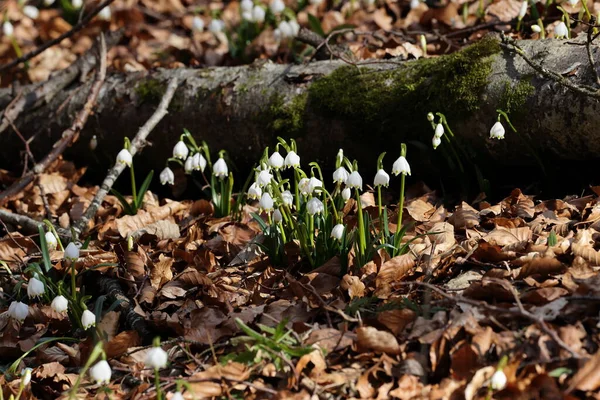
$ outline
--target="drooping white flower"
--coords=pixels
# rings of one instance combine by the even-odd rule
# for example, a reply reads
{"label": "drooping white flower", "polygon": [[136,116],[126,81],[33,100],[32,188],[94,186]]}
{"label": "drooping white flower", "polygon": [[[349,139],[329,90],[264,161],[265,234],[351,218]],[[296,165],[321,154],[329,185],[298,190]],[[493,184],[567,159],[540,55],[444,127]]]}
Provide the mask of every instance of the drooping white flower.
{"label": "drooping white flower", "polygon": [[252,11],[242,11],[241,15],[243,20],[252,21]]}
{"label": "drooping white flower", "polygon": [[410,8],[413,9],[417,8],[419,6],[420,2],[420,0],[411,0],[410,3]]}
{"label": "drooping white flower", "polygon": [[28,17],[35,20],[36,19],[39,17],[39,9],[34,6],[29,5],[25,5],[23,8],[23,13]]}
{"label": "drooping white flower", "polygon": [[108,384],[110,381],[112,373],[110,366],[106,360],[101,360],[91,367],[89,371],[90,377],[98,384]]}
{"label": "drooping white flower", "polygon": [[375,187],[379,186],[383,186],[387,187],[389,185],[390,177],[383,169],[379,169],[376,174],[374,180],[374,185]]}
{"label": "drooping white flower", "polygon": [[273,213],[273,220],[275,223],[279,223],[282,222],[283,218],[281,211],[279,209],[275,209]]}
{"label": "drooping white flower", "polygon": [[441,138],[444,134],[445,131],[443,125],[439,123],[438,123],[435,128],[435,131],[434,136],[438,138]]}
{"label": "drooping white flower", "polygon": [[260,208],[268,212],[272,211],[274,204],[274,202],[271,196],[268,192],[264,192],[261,197],[259,203]]}
{"label": "drooping white flower", "polygon": [[350,188],[347,187],[343,189],[341,195],[342,193],[342,197],[346,202],[351,196],[351,192]]}
{"label": "drooping white flower", "polygon": [[314,197],[307,202],[306,209],[309,214],[314,216],[315,214],[322,213],[324,210],[324,205],[318,198]]}
{"label": "drooping white flower", "polygon": [[183,394],[182,393],[178,391],[173,393],[170,399],[173,400],[184,400]]}
{"label": "drooping white flower", "polygon": [[240,3],[240,9],[243,11],[251,11],[254,6],[254,4],[252,0],[242,0]]}
{"label": "drooping white flower", "polygon": [[201,32],[204,30],[205,26],[203,19],[198,16],[194,16],[192,20],[192,28],[194,31]]}
{"label": "drooping white flower", "polygon": [[279,28],[277,28],[273,30],[273,34],[275,41],[280,42],[282,40],[283,36]]}
{"label": "drooping white flower", "polygon": [[491,386],[493,390],[501,390],[506,386],[507,382],[507,378],[504,372],[500,370],[498,370],[492,375],[491,382]]}
{"label": "drooping white flower", "polygon": [[410,166],[404,156],[400,156],[394,163],[392,169],[392,173],[395,175],[403,174],[406,175],[411,175],[411,171]]}
{"label": "drooping white flower", "polygon": [[568,29],[566,25],[562,20],[558,25],[555,26],[554,30],[554,34],[556,38],[568,38]]}
{"label": "drooping white flower", "polygon": [[287,154],[284,161],[285,167],[287,168],[291,167],[296,168],[300,166],[300,157],[293,151],[291,151],[287,153]]}
{"label": "drooping white flower", "polygon": [[290,38],[294,36],[293,33],[293,29],[289,22],[285,21],[281,21],[278,26],[278,30],[280,31],[283,38]]}
{"label": "drooping white flower", "polygon": [[118,164],[122,164],[131,167],[132,161],[132,156],[128,149],[123,148],[117,155],[117,156],[116,160]]}
{"label": "drooping white flower", "polygon": [[173,157],[178,159],[185,160],[189,154],[189,150],[187,146],[184,142],[180,140],[176,144],[173,149]]}
{"label": "drooping white flower", "polygon": [[283,202],[286,206],[291,207],[293,203],[293,197],[292,193],[288,190],[287,190],[282,193],[282,198]]}
{"label": "drooping white flower", "polygon": [[504,139],[505,135],[505,129],[499,120],[492,127],[490,131],[490,138],[498,139],[499,140]]}
{"label": "drooping white flower", "polygon": [[60,295],[58,295],[52,300],[51,305],[52,309],[58,313],[62,313],[68,310],[68,301],[64,296]]}
{"label": "drooping white flower", "polygon": [[358,171],[353,171],[349,176],[346,182],[346,185],[350,188],[355,188],[361,190],[362,190],[362,187],[363,183],[362,178]]}
{"label": "drooping white flower", "polygon": [[152,347],[148,352],[146,356],[145,363],[146,367],[157,369],[163,368],[167,365],[168,357],[167,352],[160,347]]}
{"label": "drooping white flower", "polygon": [[568,0],[568,3],[573,7],[580,1],[578,0]]}
{"label": "drooping white flower", "polygon": [[83,0],[72,0],[72,6],[76,9],[78,9],[82,7],[83,5]]}
{"label": "drooping white flower", "polygon": [[65,249],[64,254],[64,258],[68,261],[74,262],[75,261],[79,258],[80,252],[79,248],[74,242],[70,242]]}
{"label": "drooping white flower", "polygon": [[256,200],[260,198],[262,194],[262,190],[258,183],[254,182],[255,183],[251,184],[248,190],[248,198]]}
{"label": "drooping white flower", "polygon": [[432,139],[432,144],[434,151],[441,143],[441,138],[434,136]]}
{"label": "drooping white flower", "polygon": [[44,284],[40,279],[39,281],[38,276],[36,273],[35,276],[30,279],[28,283],[27,289],[27,293],[30,299],[31,298],[35,298],[40,296],[44,294],[45,290]]}
{"label": "drooping white flower", "polygon": [[186,174],[191,174],[191,173],[194,169],[193,160],[193,156],[188,156],[184,164],[184,170]]}
{"label": "drooping white flower", "polygon": [[294,19],[289,21],[289,24],[292,30],[292,37],[296,37],[298,34],[300,29],[300,25],[298,24],[297,20]]}
{"label": "drooping white flower", "polygon": [[344,226],[343,224],[338,224],[334,226],[331,232],[331,237],[341,241],[343,236],[345,227]]}
{"label": "drooping white flower", "polygon": [[28,386],[31,380],[32,372],[32,368],[26,367],[28,368],[23,368],[21,371],[21,382],[24,387]]}
{"label": "drooping white flower", "polygon": [[174,183],[174,179],[175,179],[173,171],[168,167],[165,167],[161,172],[159,176],[159,179],[162,185],[168,184],[173,185]]}
{"label": "drooping white flower", "polygon": [[200,153],[195,153],[192,158],[192,163],[193,167],[195,170],[199,170],[203,172],[207,164],[207,162],[203,155]]}
{"label": "drooping white flower", "polygon": [[272,168],[277,169],[282,168],[284,165],[285,160],[284,159],[279,152],[275,151],[269,158],[269,164]]}
{"label": "drooping white flower", "polygon": [[284,11],[285,7],[285,3],[281,0],[272,0],[269,6],[270,9],[273,14],[278,14]]}
{"label": "drooping white flower", "polygon": [[219,19],[212,19],[210,23],[208,28],[210,32],[215,33],[221,32],[224,30],[225,26],[225,22]]}
{"label": "drooping white flower", "polygon": [[96,324],[96,315],[87,309],[83,311],[81,319],[81,323],[84,329],[86,330]]}
{"label": "drooping white flower", "polygon": [[333,172],[333,179],[334,183],[343,183],[345,184],[348,178],[349,174],[345,167],[341,166]]}
{"label": "drooping white flower", "polygon": [[58,242],[56,237],[52,231],[49,231],[44,235],[48,250],[51,251],[55,250],[57,248]]}
{"label": "drooping white flower", "polygon": [[272,181],[273,175],[267,170],[264,170],[260,171],[258,175],[257,174],[256,182],[261,188],[267,185]]}
{"label": "drooping white flower", "polygon": [[265,9],[262,7],[258,5],[256,5],[252,10],[252,20],[257,23],[262,23],[265,21],[266,13]]}
{"label": "drooping white flower", "polygon": [[299,182],[298,183],[298,189],[302,195],[307,195],[312,192],[309,189],[309,184],[310,180],[307,178],[301,178]]}
{"label": "drooping white flower", "polygon": [[523,19],[525,16],[527,12],[528,6],[528,1],[526,0],[524,0],[521,4],[520,10],[518,16],[519,19]]}
{"label": "drooping white flower", "polygon": [[21,322],[25,320],[29,313],[29,308],[27,304],[17,301],[13,301],[9,306],[8,313],[9,317]]}
{"label": "drooping white flower", "polygon": [[111,10],[109,6],[106,6],[97,14],[99,18],[106,21],[110,21],[112,16]]}
{"label": "drooping white flower", "polygon": [[224,159],[222,157],[218,159],[213,166],[213,174],[217,177],[222,179],[228,176],[228,167]]}
{"label": "drooping white flower", "polygon": [[310,193],[314,193],[318,188],[322,188],[324,186],[323,185],[322,181],[315,177],[311,177],[308,182],[308,192]]}
{"label": "drooping white flower", "polygon": [[3,35],[8,37],[12,37],[14,33],[14,28],[11,22],[9,21],[5,21],[3,24]]}
{"label": "drooping white flower", "polygon": [[540,26],[536,24],[535,24],[531,26],[531,30],[535,33],[540,33],[542,30]]}

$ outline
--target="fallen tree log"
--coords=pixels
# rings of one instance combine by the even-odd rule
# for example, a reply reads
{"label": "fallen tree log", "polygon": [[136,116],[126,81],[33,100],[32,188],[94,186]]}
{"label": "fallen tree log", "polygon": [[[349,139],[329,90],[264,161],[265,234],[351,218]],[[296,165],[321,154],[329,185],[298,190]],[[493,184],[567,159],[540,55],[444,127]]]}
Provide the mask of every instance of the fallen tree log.
{"label": "fallen tree log", "polygon": [[[341,61],[320,61],[302,65],[279,65],[264,61],[240,67],[159,70],[146,73],[110,74],[102,88],[94,116],[87,124],[78,143],[66,154],[75,161],[105,167],[112,165],[125,136],[132,136],[156,108],[170,78],[177,76],[181,82],[166,116],[149,139],[151,144],[136,161],[136,166],[162,169],[183,128],[189,129],[197,139],[207,141],[212,150],[226,149],[238,167],[245,170],[257,161],[264,146],[274,146],[277,136],[296,138],[303,161],[316,160],[332,164],[338,148],[343,148],[349,157],[358,159],[360,166],[371,171],[380,152],[387,151],[389,165],[398,155],[400,142],[408,142],[413,171],[428,171],[428,179],[445,167],[444,143],[434,152],[430,145],[433,131],[425,116],[430,111],[444,113],[456,137],[465,147],[484,176],[503,175],[512,168],[533,167],[531,176],[560,163],[565,167],[596,161],[600,154],[600,103],[597,97],[578,93],[532,69],[522,57],[502,48],[497,38],[488,37],[459,52],[436,58],[404,62],[389,60],[350,65]],[[83,104],[88,89],[72,86],[58,94],[52,101],[20,117],[16,124],[27,138],[42,128],[48,132],[37,137],[32,145],[38,157],[46,153]],[[594,79],[584,43],[552,39],[518,42],[534,62],[552,70],[574,85],[593,85]],[[4,149],[3,168],[16,165],[22,142],[8,131],[0,135],[0,145]],[[507,112],[518,133],[513,133],[506,124],[506,140],[490,140],[488,132],[497,119],[496,108]],[[92,135],[97,136],[98,148],[92,155],[87,146]],[[0,89],[0,105],[10,101],[10,91]],[[106,169],[100,168],[97,175],[102,177]]]}

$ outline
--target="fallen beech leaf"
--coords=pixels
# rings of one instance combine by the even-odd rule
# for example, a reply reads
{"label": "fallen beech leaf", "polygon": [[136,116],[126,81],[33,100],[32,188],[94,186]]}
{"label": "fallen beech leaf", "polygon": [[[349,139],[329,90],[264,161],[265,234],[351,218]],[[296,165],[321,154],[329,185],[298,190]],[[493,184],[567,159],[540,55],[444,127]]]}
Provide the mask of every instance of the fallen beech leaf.
{"label": "fallen beech leaf", "polygon": [[171,270],[171,267],[175,259],[166,256],[163,254],[159,254],[159,261],[153,264],[150,269],[150,280],[151,284],[154,289],[158,289],[164,284],[169,281],[173,278],[173,274]]}
{"label": "fallen beech leaf", "polygon": [[395,354],[399,354],[401,351],[400,347],[394,335],[385,331],[380,331],[373,327],[359,327],[356,332],[357,334],[357,344],[359,349],[370,350],[380,353]]}
{"label": "fallen beech leaf", "polygon": [[533,259],[524,265],[521,269],[517,279],[523,279],[528,276],[534,275],[538,275],[547,276],[553,274],[558,274],[566,268],[559,260],[553,257],[538,257]]}
{"label": "fallen beech leaf", "polygon": [[327,366],[321,350],[317,349],[308,354],[303,355],[298,361],[295,367],[296,372],[299,376],[301,374],[309,363],[313,364],[312,370],[309,376],[315,376],[320,374],[324,372]]}
{"label": "fallen beech leaf", "polygon": [[421,199],[417,199],[407,204],[406,208],[410,216],[415,220],[419,222],[425,222],[429,221],[436,209],[433,205]]}
{"label": "fallen beech leaf", "polygon": [[106,354],[108,358],[115,358],[120,356],[127,352],[131,348],[136,347],[141,345],[141,339],[137,331],[130,330],[121,332],[115,336],[106,344],[105,348]]}
{"label": "fallen beech leaf", "polygon": [[305,342],[308,345],[317,345],[328,353],[351,346],[355,339],[356,339],[354,334],[347,332],[343,333],[333,328],[325,328],[311,332]]}
{"label": "fallen beech leaf", "polygon": [[464,394],[465,400],[473,400],[481,387],[483,387],[484,383],[490,379],[496,370],[496,368],[492,366],[487,366],[480,369],[476,372],[471,380],[467,385],[465,389]]}
{"label": "fallen beech leaf", "polygon": [[396,335],[398,335],[403,332],[404,329],[407,325],[415,320],[416,316],[415,312],[407,308],[391,310],[379,312],[377,316],[377,320]]}
{"label": "fallen beech leaf", "polygon": [[388,296],[392,291],[393,284],[404,278],[415,265],[415,261],[413,255],[410,253],[395,257],[386,262],[382,265],[376,278],[376,285],[375,295],[382,298]]}
{"label": "fallen beech leaf", "polygon": [[573,377],[566,393],[570,393],[574,390],[589,391],[597,391],[600,387],[600,351],[598,351],[583,365]]}
{"label": "fallen beech leaf", "polygon": [[365,297],[365,284],[361,281],[359,277],[355,276],[348,275],[346,274],[342,279],[340,286],[343,290],[347,291],[351,299]]}

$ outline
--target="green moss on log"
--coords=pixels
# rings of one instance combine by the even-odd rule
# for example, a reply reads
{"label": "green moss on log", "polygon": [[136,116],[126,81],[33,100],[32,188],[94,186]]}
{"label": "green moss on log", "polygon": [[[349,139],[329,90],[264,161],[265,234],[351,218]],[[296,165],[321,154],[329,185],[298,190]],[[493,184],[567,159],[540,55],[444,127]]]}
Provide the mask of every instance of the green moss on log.
{"label": "green moss on log", "polygon": [[284,97],[276,94],[272,96],[271,103],[268,110],[262,117],[266,119],[269,127],[274,133],[293,137],[301,134],[304,129],[305,113],[308,95],[306,92],[296,96],[287,102]]}
{"label": "green moss on log", "polygon": [[165,83],[153,78],[148,78],[141,81],[137,84],[135,88],[135,92],[137,96],[138,102],[138,106],[145,103],[154,104],[158,104],[161,100],[166,90],[166,85]]}
{"label": "green moss on log", "polygon": [[531,77],[521,77],[519,83],[513,84],[509,81],[505,82],[503,91],[499,103],[499,108],[508,113],[512,113],[523,114],[524,109],[523,107],[526,103],[529,97],[532,96],[535,91],[535,87],[530,83]]}
{"label": "green moss on log", "polygon": [[390,70],[379,71],[369,68],[358,68],[351,66],[339,68],[330,75],[317,80],[309,87],[309,106],[316,111],[322,111],[333,117],[339,117],[367,122],[405,121],[417,115],[424,115],[429,111],[443,111],[446,115],[455,117],[471,113],[479,108],[482,101],[481,96],[488,82],[492,60],[490,56],[500,51],[500,47],[496,39],[490,37],[450,55],[427,59],[420,59]]}

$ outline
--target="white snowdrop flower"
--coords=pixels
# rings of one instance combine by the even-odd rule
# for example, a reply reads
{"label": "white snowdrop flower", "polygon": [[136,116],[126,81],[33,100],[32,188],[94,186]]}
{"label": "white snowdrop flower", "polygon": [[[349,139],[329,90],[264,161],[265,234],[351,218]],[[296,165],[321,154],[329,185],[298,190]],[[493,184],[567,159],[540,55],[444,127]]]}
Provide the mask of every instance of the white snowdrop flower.
{"label": "white snowdrop flower", "polygon": [[261,171],[260,171],[256,179],[256,182],[261,188],[269,184],[274,176],[267,170],[263,170]]}
{"label": "white snowdrop flower", "polygon": [[226,178],[228,175],[228,167],[224,159],[222,157],[218,159],[213,166],[213,173],[216,177],[221,178]]}
{"label": "white snowdrop flower", "polygon": [[252,10],[252,20],[257,23],[262,23],[265,21],[266,13],[265,9],[263,7],[256,5]]}
{"label": "white snowdrop flower", "polygon": [[168,357],[167,352],[160,347],[152,347],[148,352],[146,356],[145,363],[146,367],[149,367],[154,369],[158,369],[163,368],[167,365]]}
{"label": "white snowdrop flower", "polygon": [[344,157],[344,153],[342,148],[340,148],[336,156],[336,162],[340,164],[343,162]]}
{"label": "white snowdrop flower", "polygon": [[367,6],[371,6],[371,5],[375,4],[375,0],[364,0],[364,2]]}
{"label": "white snowdrop flower", "polygon": [[3,24],[3,35],[9,37],[13,36],[14,32],[14,28],[11,22],[9,21],[5,21]]}
{"label": "white snowdrop flower", "polygon": [[347,170],[342,166],[341,166],[333,172],[333,179],[334,183],[343,183],[345,184],[348,178],[349,174]]}
{"label": "white snowdrop flower", "polygon": [[505,129],[502,124],[498,121],[492,126],[492,127],[490,131],[490,138],[498,139],[499,140],[504,139],[505,135]]}
{"label": "white snowdrop flower", "polygon": [[434,136],[432,139],[432,144],[434,151],[441,143],[441,138]]}
{"label": "white snowdrop flower", "polygon": [[191,174],[191,173],[194,169],[194,165],[193,156],[189,156],[186,160],[184,164],[184,170],[186,174]]}
{"label": "white snowdrop flower", "polygon": [[392,173],[395,175],[403,174],[406,175],[411,175],[411,171],[410,166],[404,156],[400,156],[394,163],[392,169]]}
{"label": "white snowdrop flower", "polygon": [[28,386],[31,380],[32,372],[32,368],[23,368],[21,371],[21,382],[24,387]]}
{"label": "white snowdrop flower", "polygon": [[38,8],[35,7],[30,5],[25,5],[22,10],[24,14],[25,15],[30,18],[35,20],[36,19],[39,17],[39,12]]}
{"label": "white snowdrop flower", "polygon": [[568,3],[572,6],[574,7],[579,1],[580,0],[568,0]]}
{"label": "white snowdrop flower", "polygon": [[76,9],[78,9],[82,7],[83,5],[83,0],[72,0],[72,6]]}
{"label": "white snowdrop flower", "polygon": [[504,372],[500,370],[498,370],[492,375],[491,380],[491,386],[493,390],[501,390],[506,386],[507,382],[507,378]]}
{"label": "white snowdrop flower", "polygon": [[342,197],[346,202],[351,196],[351,192],[350,188],[347,187],[343,189],[341,195],[342,193]]}
{"label": "white snowdrop flower", "polygon": [[13,301],[9,306],[8,313],[9,317],[21,322],[25,320],[29,312],[29,308],[27,304],[17,301]]}
{"label": "white snowdrop flower", "polygon": [[275,151],[269,158],[269,164],[272,168],[277,169],[282,168],[284,165],[285,160],[284,159],[279,152]]}
{"label": "white snowdrop flower", "polygon": [[535,24],[531,26],[531,30],[535,33],[540,33],[542,30],[540,26],[536,24]]}
{"label": "white snowdrop flower", "polygon": [[252,21],[252,11],[242,11],[241,16],[243,20]]}
{"label": "white snowdrop flower", "polygon": [[313,216],[316,214],[321,213],[324,211],[324,205],[318,198],[314,197],[307,202],[306,208],[308,213]]}
{"label": "white snowdrop flower", "polygon": [[27,292],[29,298],[34,298],[39,297],[44,294],[45,290],[44,283],[40,280],[38,279],[38,275],[36,274],[28,281]]}
{"label": "white snowdrop flower", "polygon": [[309,0],[310,4],[318,6],[323,3],[323,0]]}
{"label": "white snowdrop flower", "polygon": [[271,196],[268,192],[264,192],[261,197],[259,203],[260,208],[268,212],[272,211],[274,204],[274,202]]}
{"label": "white snowdrop flower", "polygon": [[285,3],[281,0],[272,0],[269,6],[270,9],[273,14],[278,14],[284,11],[285,7]]}
{"label": "white snowdrop flower", "polygon": [[118,164],[122,164],[131,167],[132,163],[132,156],[128,149],[123,148],[117,155],[117,156],[116,160]]}
{"label": "white snowdrop flower", "polygon": [[278,26],[279,31],[280,31],[283,38],[289,38],[293,36],[293,31],[291,25],[286,21],[281,21],[279,25]]}
{"label": "white snowdrop flower", "polygon": [[110,381],[112,373],[110,366],[106,360],[101,360],[91,367],[89,371],[90,377],[98,384],[108,384]]}
{"label": "white snowdrop flower", "polygon": [[79,258],[80,252],[79,248],[74,242],[70,242],[65,249],[64,254],[64,258],[68,261],[74,262],[75,261]]}
{"label": "white snowdrop flower", "polygon": [[180,142],[177,142],[173,149],[173,157],[178,159],[185,160],[189,154],[189,150],[187,146],[183,141],[178,141]]}
{"label": "white snowdrop flower", "polygon": [[258,183],[256,182],[255,182],[249,187],[248,192],[248,198],[256,200],[260,198],[262,194],[262,190]]}
{"label": "white snowdrop flower", "polygon": [[274,38],[277,42],[281,41],[281,40],[283,37],[281,32],[279,28],[277,28],[273,30],[273,34]]}
{"label": "white snowdrop flower", "polygon": [[240,4],[240,8],[242,11],[246,11],[250,12],[253,9],[254,5],[253,1],[251,0],[242,0]]}
{"label": "white snowdrop flower", "polygon": [[173,185],[174,183],[174,174],[172,170],[168,167],[165,167],[161,172],[159,176],[159,179],[162,185],[168,184]]}
{"label": "white snowdrop flower", "polygon": [[315,177],[311,177],[309,180],[308,185],[308,189],[309,193],[314,193],[318,188],[322,188],[324,186],[323,185],[322,181]]}
{"label": "white snowdrop flower", "polygon": [[430,111],[427,115],[427,117],[428,121],[433,122],[434,120],[434,114],[431,112]]}
{"label": "white snowdrop flower", "polygon": [[411,0],[410,3],[410,8],[413,9],[417,8],[419,6],[420,2],[420,0]]}
{"label": "white snowdrop flower", "polygon": [[112,16],[111,10],[109,6],[106,6],[97,14],[99,18],[106,21],[110,21]]}
{"label": "white snowdrop flower", "polygon": [[86,330],[91,327],[96,325],[96,317],[94,313],[86,309],[86,310],[83,311],[81,319],[81,323],[84,329]]}
{"label": "white snowdrop flower", "polygon": [[195,153],[193,156],[193,166],[195,170],[199,170],[203,172],[207,164],[207,162],[203,155],[200,153]]}
{"label": "white snowdrop flower", "polygon": [[298,35],[300,28],[300,26],[296,20],[294,19],[289,22],[289,24],[292,30],[292,37],[296,37]]}
{"label": "white snowdrop flower", "polygon": [[523,19],[525,16],[527,12],[528,6],[528,1],[526,0],[524,0],[521,4],[520,10],[518,16],[519,19]]}
{"label": "white snowdrop flower", "polygon": [[293,203],[293,197],[292,193],[288,190],[287,190],[282,193],[282,198],[283,202],[286,206],[291,207]]}
{"label": "white snowdrop flower", "polygon": [[192,30],[199,32],[201,32],[204,30],[205,26],[203,19],[198,16],[194,16],[192,22]]}
{"label": "white snowdrop flower", "polygon": [[285,158],[284,163],[286,168],[292,167],[295,168],[300,167],[300,157],[293,151],[289,151],[291,152],[288,152]]}
{"label": "white snowdrop flower", "polygon": [[52,300],[51,305],[52,309],[58,313],[62,313],[68,310],[68,301],[64,296],[60,295],[58,296],[57,296]]}
{"label": "white snowdrop flower", "polygon": [[556,38],[568,38],[568,29],[566,25],[562,20],[554,29],[554,34]]}
{"label": "white snowdrop flower", "polygon": [[307,195],[312,192],[309,189],[309,185],[310,179],[306,178],[301,178],[299,182],[298,183],[298,189],[302,195]]}
{"label": "white snowdrop flower", "polygon": [[52,231],[48,231],[45,235],[45,240],[49,251],[52,251],[56,249],[58,244],[57,239],[53,232]]}
{"label": "white snowdrop flower", "polygon": [[279,209],[275,209],[273,213],[273,220],[275,223],[279,223],[282,222],[283,218],[281,211]]}
{"label": "white snowdrop flower", "polygon": [[44,0],[44,5],[46,6],[50,6],[56,1],[54,0]]}
{"label": "white snowdrop flower", "polygon": [[179,392],[174,392],[171,397],[171,400],[184,400],[183,394],[182,393],[178,391]]}
{"label": "white snowdrop flower", "polygon": [[343,224],[338,224],[334,226],[331,232],[331,237],[341,241],[343,236],[345,227],[344,226]]}
{"label": "white snowdrop flower", "polygon": [[387,187],[389,185],[390,177],[383,169],[379,169],[376,174],[374,180],[374,185],[375,187],[379,186],[383,186]]}
{"label": "white snowdrop flower", "polygon": [[435,131],[434,136],[438,138],[441,138],[444,134],[445,131],[443,125],[439,123],[438,123],[435,128]]}
{"label": "white snowdrop flower", "polygon": [[362,190],[363,181],[358,171],[353,171],[349,176],[346,182],[346,185],[350,188],[355,188],[361,190]]}
{"label": "white snowdrop flower", "polygon": [[221,20],[217,19],[213,19],[209,24],[209,26],[208,28],[210,32],[215,33],[222,32],[225,26],[225,23]]}

